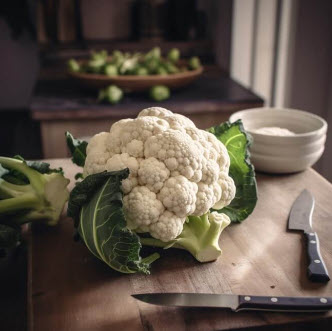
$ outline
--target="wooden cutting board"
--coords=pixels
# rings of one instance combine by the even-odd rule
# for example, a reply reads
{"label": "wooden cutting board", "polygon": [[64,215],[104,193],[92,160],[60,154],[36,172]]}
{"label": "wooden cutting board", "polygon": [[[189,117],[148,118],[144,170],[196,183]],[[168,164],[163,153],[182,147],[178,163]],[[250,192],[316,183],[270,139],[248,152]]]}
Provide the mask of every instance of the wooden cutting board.
{"label": "wooden cutting board", "polygon": [[[284,176],[273,176],[258,174],[259,201],[254,213],[243,223],[229,226],[221,236],[222,257],[216,262],[200,264],[188,252],[172,249],[162,252],[162,257],[152,265],[151,275],[136,274],[132,275],[119,274],[95,258],[84,245],[73,241],[73,225],[70,219],[63,217],[58,227],[43,229],[33,229],[30,234],[28,282],[28,299],[29,325],[31,331],[55,331],[150,330],[206,330],[277,326],[284,330],[285,324],[296,329],[314,323],[319,327],[326,327],[332,323],[332,312],[324,313],[305,313],[241,312],[235,313],[227,310],[213,309],[188,309],[160,307],[142,303],[132,298],[130,294],[148,292],[175,292],[226,293],[275,296],[332,296],[332,281],[326,284],[311,283],[306,276],[306,262],[305,241],[300,232],[287,232],[287,221],[290,208],[295,199],[305,187],[315,195],[316,205],[313,216],[313,226],[320,239],[322,255],[331,275],[332,271],[332,185],[312,169],[301,173]],[[72,179],[78,169],[68,160],[52,160],[51,164],[55,167],[62,166],[67,176]]]}

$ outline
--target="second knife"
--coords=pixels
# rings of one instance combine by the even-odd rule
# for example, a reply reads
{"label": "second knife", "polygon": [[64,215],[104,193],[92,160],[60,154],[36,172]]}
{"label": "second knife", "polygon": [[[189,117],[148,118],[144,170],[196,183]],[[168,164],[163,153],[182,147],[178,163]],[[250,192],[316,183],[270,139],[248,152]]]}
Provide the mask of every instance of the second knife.
{"label": "second knife", "polygon": [[307,241],[307,249],[309,261],[308,272],[308,276],[311,281],[316,282],[326,282],[330,280],[326,266],[320,253],[319,240],[316,232],[313,231],[312,226],[312,215],[314,208],[314,198],[308,190],[304,190],[297,198],[292,206],[291,211],[289,217],[288,225],[288,229],[293,230],[299,230],[303,231]]}

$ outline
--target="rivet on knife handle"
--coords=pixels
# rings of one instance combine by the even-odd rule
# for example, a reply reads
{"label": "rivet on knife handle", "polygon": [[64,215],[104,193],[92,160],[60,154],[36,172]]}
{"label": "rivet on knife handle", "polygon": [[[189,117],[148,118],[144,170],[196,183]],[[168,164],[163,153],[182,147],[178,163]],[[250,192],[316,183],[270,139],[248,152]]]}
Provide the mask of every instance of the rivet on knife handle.
{"label": "rivet on knife handle", "polygon": [[308,270],[308,276],[311,281],[318,282],[326,282],[330,280],[327,269],[323,260],[320,253],[319,244],[319,240],[316,232],[304,232],[307,239],[307,249],[309,261]]}
{"label": "rivet on knife handle", "polygon": [[278,297],[256,296],[245,296],[239,295],[239,304],[236,311],[245,310],[262,310],[277,311],[310,312],[314,312],[325,311],[331,309],[332,305],[332,298],[328,297]]}

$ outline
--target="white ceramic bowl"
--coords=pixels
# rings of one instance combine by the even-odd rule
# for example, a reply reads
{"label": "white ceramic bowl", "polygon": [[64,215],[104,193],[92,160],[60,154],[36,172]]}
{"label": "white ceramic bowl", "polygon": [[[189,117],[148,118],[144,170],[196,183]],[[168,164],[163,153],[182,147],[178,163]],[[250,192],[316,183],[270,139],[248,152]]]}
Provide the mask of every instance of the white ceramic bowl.
{"label": "white ceramic bowl", "polygon": [[[264,107],[262,108],[247,109],[234,113],[230,118],[230,122],[234,122],[239,119],[242,119],[244,127],[253,136],[253,143],[251,147],[251,159],[256,169],[262,171],[272,173],[290,173],[304,170],[318,161],[324,151],[327,128],[327,124],[325,120],[318,116],[308,112],[294,109],[274,108]],[[263,127],[276,127],[285,128],[295,133],[295,135],[287,136],[280,136],[258,133],[254,131]]]}

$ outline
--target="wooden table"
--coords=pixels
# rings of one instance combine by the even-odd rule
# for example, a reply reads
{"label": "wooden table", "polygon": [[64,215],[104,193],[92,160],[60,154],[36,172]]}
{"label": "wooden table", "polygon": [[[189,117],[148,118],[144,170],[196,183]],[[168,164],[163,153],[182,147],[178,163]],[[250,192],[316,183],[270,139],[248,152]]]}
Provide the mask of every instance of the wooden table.
{"label": "wooden table", "polygon": [[31,115],[33,119],[40,122],[44,158],[66,157],[67,155],[64,133],[67,130],[78,136],[93,135],[102,131],[108,131],[112,123],[123,118],[136,117],[139,111],[145,108],[153,106],[160,106],[185,115],[192,119],[199,128],[207,128],[227,120],[232,113],[238,110],[263,106],[263,100],[249,90],[238,84],[214,66],[206,69],[205,74],[190,86],[182,90],[172,92],[172,96],[169,100],[158,103],[151,101],[146,95],[138,94],[126,95],[123,101],[117,105],[97,104],[97,91],[83,90],[72,81],[54,72],[56,79],[39,81],[30,105]]}
{"label": "wooden table", "polygon": [[[130,275],[120,274],[114,271],[95,258],[84,245],[73,241],[73,222],[64,216],[57,227],[32,231],[30,241],[28,271],[29,323],[31,331],[140,330],[222,330],[240,328],[275,327],[284,330],[286,324],[289,329],[303,330],[303,326],[327,327],[332,325],[332,313],[310,313],[234,312],[216,309],[186,309],[161,307],[145,304],[132,298],[130,294],[148,292],[182,292],[225,293],[278,296],[332,296],[332,282],[325,284],[310,283],[306,276],[306,256],[303,237],[297,232],[286,231],[288,214],[293,201],[304,188],[308,188],[315,196],[316,204],[313,216],[313,227],[320,237],[322,255],[332,275],[332,207],[331,203],[332,185],[312,169],[297,174],[284,176],[273,176],[258,174],[259,201],[253,214],[241,224],[229,226],[221,236],[222,257],[214,263],[199,264],[188,252],[172,249],[162,253],[162,258],[154,263],[149,276],[138,274]],[[71,180],[78,169],[68,160],[52,160],[52,166],[62,166]]]}

